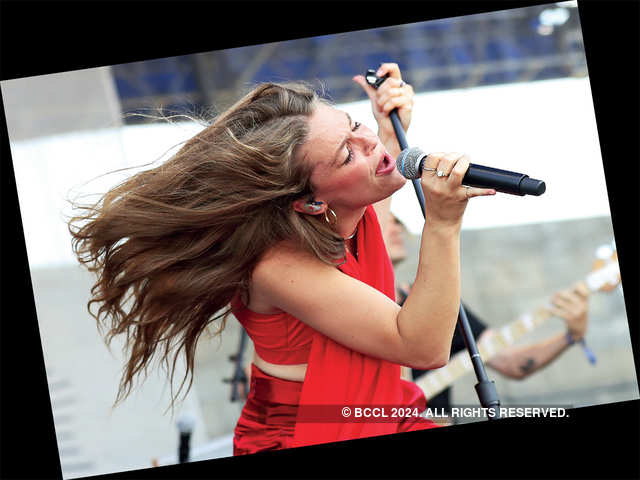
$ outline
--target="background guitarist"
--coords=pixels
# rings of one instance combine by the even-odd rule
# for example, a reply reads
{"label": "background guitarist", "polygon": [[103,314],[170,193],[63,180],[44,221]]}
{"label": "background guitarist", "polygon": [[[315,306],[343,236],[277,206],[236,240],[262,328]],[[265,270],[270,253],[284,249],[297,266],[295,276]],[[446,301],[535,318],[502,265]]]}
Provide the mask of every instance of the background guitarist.
{"label": "background guitarist", "polygon": [[[550,312],[566,321],[567,331],[529,345],[508,347],[488,359],[484,359],[485,364],[510,379],[523,379],[555,360],[574,343],[580,341],[586,333],[588,321],[588,301],[589,290],[581,283],[571,288],[557,292],[552,296]],[[406,258],[406,227],[390,212],[391,217],[383,234],[385,244],[394,267]],[[471,329],[478,344],[496,332],[479,319],[465,304],[465,308]],[[428,407],[450,411],[450,387],[428,400]],[[456,328],[451,345],[451,356],[466,348],[458,328]],[[402,304],[408,295],[409,285],[405,284],[398,287],[397,302]],[[428,371],[412,369],[408,376],[414,381]]]}

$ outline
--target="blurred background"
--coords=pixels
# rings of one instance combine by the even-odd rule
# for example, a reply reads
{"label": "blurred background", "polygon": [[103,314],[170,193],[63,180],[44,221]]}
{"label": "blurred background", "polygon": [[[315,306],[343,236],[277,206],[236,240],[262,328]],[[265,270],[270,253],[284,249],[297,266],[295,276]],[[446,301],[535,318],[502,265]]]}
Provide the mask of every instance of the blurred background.
{"label": "blurred background", "polygon": [[[465,215],[462,238],[463,300],[490,326],[500,327],[546,303],[553,292],[583,279],[590,272],[598,247],[614,241],[578,12],[575,2],[556,2],[532,7],[246,47],[5,81],[1,84],[32,281],[63,474],[66,479],[178,462],[179,421],[192,423],[191,460],[231,456],[231,437],[243,402],[230,402],[230,387],[222,381],[234,372],[229,357],[238,350],[240,326],[232,319],[220,339],[203,339],[198,347],[194,386],[182,405],[167,414],[170,396],[162,371],[154,372],[126,403],[112,410],[123,360],[118,344],[108,352],[85,308],[93,278],[73,258],[64,216],[71,214],[67,200],[83,195],[99,195],[147,163],[165,160],[177,146],[203,127],[187,119],[185,115],[208,118],[224,110],[259,81],[307,80],[324,91],[333,102],[367,125],[375,126],[368,99],[351,78],[388,61],[396,62],[417,94],[412,125],[407,136],[409,144],[433,151],[465,151],[475,163],[522,172],[547,181],[547,193],[537,198],[502,196],[472,201]],[[524,381],[510,381],[491,372],[503,405],[542,404],[584,406],[639,398],[621,287],[609,293],[592,295],[587,343],[598,359],[592,366],[580,348],[572,348],[557,361]],[[409,258],[398,267],[398,280],[413,280],[422,218],[410,184],[393,196],[392,210],[408,227]],[[453,386],[454,404],[477,405],[473,375],[466,376]],[[521,340],[525,344],[564,329],[562,321],[553,319]],[[168,122],[149,117],[174,117]],[[574,181],[579,169],[580,185]]]}

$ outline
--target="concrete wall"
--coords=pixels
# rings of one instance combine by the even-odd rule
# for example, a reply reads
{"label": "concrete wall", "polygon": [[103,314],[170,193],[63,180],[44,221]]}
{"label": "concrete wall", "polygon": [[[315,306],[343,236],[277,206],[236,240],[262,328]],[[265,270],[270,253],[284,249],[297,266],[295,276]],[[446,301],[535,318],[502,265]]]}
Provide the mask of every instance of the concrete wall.
{"label": "concrete wall", "polygon": [[2,81],[1,85],[9,136],[12,142],[38,137],[76,131],[109,128],[121,125],[121,111],[116,89],[109,67],[97,68]]}
{"label": "concrete wall", "polygon": [[[192,389],[184,402],[176,405],[175,413],[168,411],[171,396],[169,386],[161,369],[156,367],[151,370],[149,377],[124,403],[112,409],[124,360],[121,349],[122,339],[115,339],[109,352],[97,330],[95,321],[87,312],[86,305],[94,277],[79,266],[32,270],[31,276],[50,393],[63,475],[67,478],[151,467],[153,460],[177,453],[179,436],[176,423],[182,413],[194,415],[196,421],[192,439],[193,444],[203,443],[208,439],[198,399],[197,388]],[[176,384],[182,377],[177,373]]]}

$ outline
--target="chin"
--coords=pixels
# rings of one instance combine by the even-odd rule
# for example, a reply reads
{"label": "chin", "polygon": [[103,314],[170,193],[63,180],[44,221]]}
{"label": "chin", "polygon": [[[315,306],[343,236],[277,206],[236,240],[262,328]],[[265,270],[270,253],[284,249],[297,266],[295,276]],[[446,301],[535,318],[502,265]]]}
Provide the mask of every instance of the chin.
{"label": "chin", "polygon": [[396,170],[392,175],[391,178],[393,186],[393,191],[390,193],[393,193],[399,190],[404,186],[407,181],[405,177],[401,175],[399,171]]}
{"label": "chin", "polygon": [[389,187],[384,189],[383,193],[378,197],[374,199],[371,203],[376,203],[392,196],[396,192],[401,189],[407,179],[402,178],[401,182],[396,182]]}

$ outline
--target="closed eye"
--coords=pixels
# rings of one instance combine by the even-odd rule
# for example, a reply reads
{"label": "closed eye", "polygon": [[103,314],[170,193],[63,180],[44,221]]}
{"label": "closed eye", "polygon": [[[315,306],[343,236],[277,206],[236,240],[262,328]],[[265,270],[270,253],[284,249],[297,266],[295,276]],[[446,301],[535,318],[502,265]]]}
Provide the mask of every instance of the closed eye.
{"label": "closed eye", "polygon": [[[346,144],[346,149],[347,147],[348,154],[343,164],[344,165],[348,164],[352,160],[352,156],[353,156],[351,148],[348,142]],[[361,123],[359,122],[354,122],[354,125],[352,129],[352,132],[356,131],[361,125]]]}

